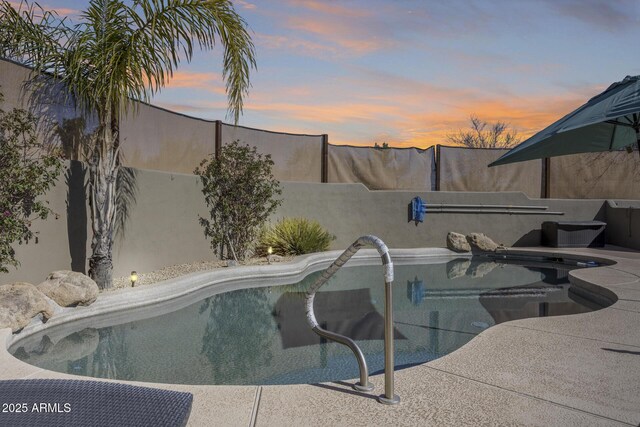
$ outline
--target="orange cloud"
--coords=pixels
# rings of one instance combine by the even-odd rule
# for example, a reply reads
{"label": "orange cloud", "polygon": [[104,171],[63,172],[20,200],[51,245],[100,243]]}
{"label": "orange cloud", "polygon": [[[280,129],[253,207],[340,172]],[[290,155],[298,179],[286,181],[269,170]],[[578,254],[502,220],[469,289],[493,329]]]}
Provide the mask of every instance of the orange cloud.
{"label": "orange cloud", "polygon": [[[80,11],[76,9],[66,8],[60,8],[52,7],[48,5],[38,3],[39,6],[46,11],[54,12],[61,16],[61,17],[79,15]],[[27,9],[28,5],[19,1],[10,1],[8,2],[15,10],[23,9]],[[30,2],[29,5],[35,5],[35,2]]]}
{"label": "orange cloud", "polygon": [[176,71],[165,88],[176,88],[199,89],[218,94],[225,95],[226,93],[224,83],[220,75],[216,73],[208,72],[198,72]]}
{"label": "orange cloud", "polygon": [[[259,13],[276,23],[276,28],[284,29],[286,33],[257,34],[258,43],[269,49],[282,49],[293,50],[300,54],[310,55],[327,54],[345,56],[362,55],[397,45],[393,37],[386,37],[383,33],[387,32],[386,27],[382,24],[379,11],[374,12],[371,8],[351,7],[339,3],[313,0],[288,0],[287,5],[293,11],[285,17],[267,9],[261,9]],[[372,28],[377,28],[376,32],[372,33]]]}
{"label": "orange cloud", "polygon": [[394,40],[376,36],[349,21],[342,21],[334,19],[323,19],[317,16],[306,17],[300,16],[291,16],[286,22],[286,26],[290,29],[315,36],[324,42],[328,42],[343,49],[347,50],[351,53],[360,55],[391,47],[395,45]]}
{"label": "orange cloud", "polygon": [[469,125],[469,116],[473,114],[489,122],[501,121],[509,123],[524,138],[529,137],[565,115],[587,100],[571,93],[563,96],[546,96],[530,97],[526,99],[513,98],[499,99],[486,98],[468,102],[461,100],[460,104],[438,112],[429,112],[421,114],[410,114],[395,121],[393,125],[397,130],[397,141],[389,141],[393,145],[426,147],[437,144],[448,144],[447,135],[455,132],[460,129],[467,129]]}
{"label": "orange cloud", "polygon": [[394,106],[377,105],[362,103],[327,104],[323,105],[309,105],[283,102],[275,103],[272,102],[260,103],[253,100],[245,104],[245,111],[258,111],[265,112],[275,115],[286,115],[289,119],[321,123],[345,123],[357,121],[364,122],[375,120],[384,115],[398,114],[397,108]]}
{"label": "orange cloud", "polygon": [[312,0],[290,0],[289,3],[295,6],[300,6],[314,12],[318,12],[337,16],[355,18],[361,18],[372,15],[371,12],[362,8],[351,8],[344,5],[337,4],[336,2],[331,2]]}
{"label": "orange cloud", "polygon": [[[273,131],[317,134],[328,133],[332,144],[371,145],[375,142],[387,142],[392,146],[425,148],[438,144],[448,144],[447,135],[469,127],[469,115],[473,114],[488,122],[507,121],[524,138],[529,137],[574,109],[586,100],[582,97],[570,94],[562,96],[541,96],[525,100],[517,99],[472,99],[468,102],[461,98],[457,104],[430,111],[426,108],[414,112],[415,105],[399,106],[394,103],[382,104],[355,102],[341,102],[313,105],[290,102],[271,102],[268,97],[258,94],[245,103],[245,112],[258,112],[268,117],[269,121],[281,123]],[[194,105],[161,104],[165,108],[185,113],[199,113],[227,108],[225,102],[202,102]],[[370,124],[369,128],[362,129],[362,124]],[[349,126],[360,128],[356,133]]]}
{"label": "orange cloud", "polygon": [[[375,142],[386,141],[392,145],[401,147],[414,146],[424,148],[437,144],[447,144],[447,135],[469,127],[469,116],[473,114],[488,122],[503,121],[509,123],[523,137],[529,137],[582,104],[588,98],[572,91],[562,95],[541,95],[523,97],[514,95],[507,97],[496,94],[486,94],[479,90],[441,87],[426,84],[414,86],[407,79],[401,79],[390,86],[390,93],[374,95],[359,95],[355,101],[340,101],[311,104],[300,102],[272,102],[273,98],[264,94],[254,94],[246,105],[246,111],[256,111],[280,122],[305,122],[311,127],[305,131],[313,133],[329,133],[331,142],[339,144],[371,145]],[[310,92],[308,98],[317,100],[323,88],[316,88],[316,93]],[[593,88],[587,93],[597,93],[597,89]],[[363,124],[371,124],[363,129]],[[405,91],[399,89],[406,85]]]}
{"label": "orange cloud", "polygon": [[[282,81],[283,87],[270,86],[267,90],[251,92],[245,102],[245,117],[259,120],[248,125],[286,132],[316,134],[328,133],[332,144],[371,145],[375,142],[388,142],[391,146],[424,148],[437,144],[448,144],[447,135],[469,127],[469,116],[473,114],[489,122],[501,121],[509,123],[523,137],[531,136],[585,102],[590,96],[601,91],[603,87],[587,86],[570,87],[559,91],[529,95],[514,93],[502,87],[492,90],[484,86],[449,86],[423,82],[401,76],[367,70],[357,70],[354,77],[333,78],[308,84],[290,85]],[[219,76],[212,73],[186,73],[177,75],[176,82],[177,87],[211,87],[209,82],[220,85]],[[226,104],[222,98],[210,101],[195,102],[193,106],[174,105],[166,107],[179,111],[200,115],[207,112],[218,114],[226,109]]]}
{"label": "orange cloud", "polygon": [[57,12],[59,16],[76,16],[80,15],[81,12],[79,10],[68,8],[52,8],[50,9],[46,7],[44,8],[47,9]]}
{"label": "orange cloud", "polygon": [[241,8],[249,10],[256,9],[256,5],[252,3],[242,0],[236,0],[235,2],[241,6]]}
{"label": "orange cloud", "polygon": [[[527,95],[512,92],[504,88],[489,90],[486,86],[451,87],[423,82],[393,74],[366,70],[358,70],[360,75],[356,78],[344,81],[332,91],[339,99],[345,91],[359,101],[351,103],[348,108],[368,102],[365,119],[371,119],[371,130],[365,133],[354,128],[344,132],[349,123],[328,118],[328,129],[322,129],[321,133],[330,133],[333,142],[366,145],[383,140],[393,145],[426,147],[436,144],[447,144],[447,135],[469,127],[469,116],[473,114],[490,122],[500,121],[507,122],[524,137],[531,136],[585,102],[590,97],[604,88],[596,86],[566,88],[563,92],[556,92]],[[338,104],[333,110],[342,115],[343,105]],[[325,118],[319,115],[316,122],[321,122]],[[319,92],[327,89],[319,87]],[[349,110],[344,115],[349,118]]]}

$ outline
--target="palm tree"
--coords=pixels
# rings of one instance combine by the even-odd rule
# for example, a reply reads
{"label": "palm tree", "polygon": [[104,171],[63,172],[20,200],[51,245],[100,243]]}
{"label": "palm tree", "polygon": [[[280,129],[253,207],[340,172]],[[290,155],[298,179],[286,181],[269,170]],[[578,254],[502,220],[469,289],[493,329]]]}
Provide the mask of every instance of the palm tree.
{"label": "palm tree", "polygon": [[81,110],[96,117],[98,126],[91,144],[89,163],[91,192],[90,196],[93,234],[89,273],[102,289],[112,286],[112,250],[116,217],[115,191],[119,168],[119,119],[135,106],[135,101],[147,101],[168,82],[181,61],[190,61],[195,47],[211,50],[217,42],[223,47],[223,71],[228,99],[229,113],[236,124],[242,111],[243,99],[249,89],[249,72],[256,67],[254,46],[243,19],[235,11],[230,0],[134,0],[126,2],[119,0],[91,0],[86,10],[80,12],[76,24],[69,23],[67,18],[62,19],[55,13],[24,1],[15,9],[8,1],[0,0],[0,55],[20,62],[35,69],[32,81],[53,80],[62,82],[68,94]]}

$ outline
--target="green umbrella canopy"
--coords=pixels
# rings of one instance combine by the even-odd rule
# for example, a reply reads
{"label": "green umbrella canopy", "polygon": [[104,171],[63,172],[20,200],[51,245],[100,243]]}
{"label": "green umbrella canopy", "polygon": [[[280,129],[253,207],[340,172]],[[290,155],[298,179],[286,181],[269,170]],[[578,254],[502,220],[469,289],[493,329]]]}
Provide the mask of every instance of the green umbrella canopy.
{"label": "green umbrella canopy", "polygon": [[592,98],[585,104],[518,145],[489,165],[489,167],[499,165],[535,159],[580,153],[609,151],[619,149],[637,142],[640,148],[640,76],[628,76],[621,81],[614,83],[602,93]]}

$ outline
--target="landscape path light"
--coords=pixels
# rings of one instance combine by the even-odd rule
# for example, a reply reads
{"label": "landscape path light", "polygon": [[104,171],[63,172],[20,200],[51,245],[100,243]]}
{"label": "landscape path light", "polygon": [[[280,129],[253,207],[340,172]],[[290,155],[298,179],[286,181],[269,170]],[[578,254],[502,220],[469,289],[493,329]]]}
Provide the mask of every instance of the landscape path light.
{"label": "landscape path light", "polygon": [[137,280],[138,280],[138,276],[136,271],[132,271],[130,277],[131,282],[131,286],[134,287]]}

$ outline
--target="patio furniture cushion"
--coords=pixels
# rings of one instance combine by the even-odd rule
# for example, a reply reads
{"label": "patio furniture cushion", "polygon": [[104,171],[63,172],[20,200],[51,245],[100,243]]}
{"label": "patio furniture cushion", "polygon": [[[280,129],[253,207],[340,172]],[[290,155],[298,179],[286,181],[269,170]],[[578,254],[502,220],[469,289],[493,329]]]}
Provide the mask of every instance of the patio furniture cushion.
{"label": "patio furniture cushion", "polygon": [[81,380],[31,379],[33,380],[12,380],[0,381],[0,426],[7,426],[119,426],[185,426],[190,414],[193,397],[191,393],[157,389],[110,382]]}

